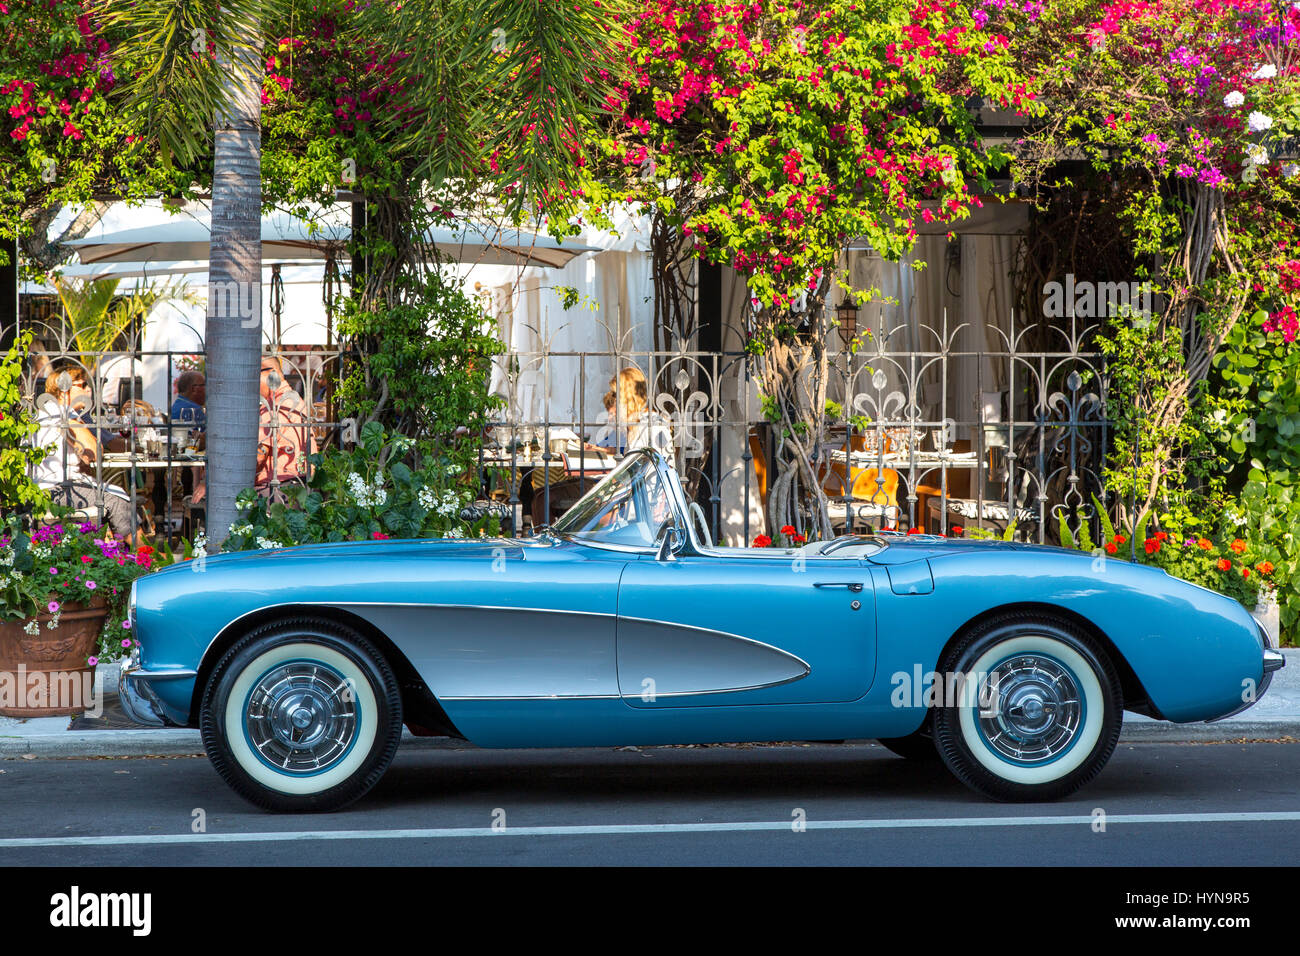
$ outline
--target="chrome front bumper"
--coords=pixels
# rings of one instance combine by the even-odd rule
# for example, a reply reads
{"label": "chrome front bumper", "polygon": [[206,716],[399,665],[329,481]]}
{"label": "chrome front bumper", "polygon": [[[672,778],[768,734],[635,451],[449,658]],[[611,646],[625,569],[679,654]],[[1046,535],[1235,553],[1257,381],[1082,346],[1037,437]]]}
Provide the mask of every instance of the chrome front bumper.
{"label": "chrome front bumper", "polygon": [[1270,685],[1274,672],[1285,666],[1285,656],[1273,648],[1271,638],[1267,630],[1257,620],[1256,624],[1263,647],[1263,670],[1261,679],[1252,697],[1244,702],[1242,706],[1227,714],[1205,721],[1211,723],[1223,720],[1241,713],[1250,708],[1262,698]]}
{"label": "chrome front bumper", "polygon": [[126,715],[134,722],[157,727],[172,726],[185,726],[188,717],[166,703],[153,688],[154,682],[193,679],[198,675],[192,670],[148,671],[142,668],[138,661],[133,660],[123,665],[119,689],[119,698]]}

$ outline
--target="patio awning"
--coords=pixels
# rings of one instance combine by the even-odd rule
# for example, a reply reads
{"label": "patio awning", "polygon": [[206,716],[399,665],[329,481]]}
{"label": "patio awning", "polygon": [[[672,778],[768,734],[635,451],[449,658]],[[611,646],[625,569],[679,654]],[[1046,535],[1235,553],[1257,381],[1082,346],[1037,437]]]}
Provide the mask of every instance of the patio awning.
{"label": "patio awning", "polygon": [[[449,260],[494,265],[561,267],[581,253],[599,251],[598,247],[572,242],[561,243],[550,236],[514,229],[497,229],[491,225],[465,223],[428,229],[424,238]],[[71,241],[83,266],[100,263],[208,261],[210,253],[210,225],[198,219],[184,219],[170,223],[110,233],[97,238]],[[303,260],[347,259],[351,228],[344,224],[328,224],[312,230],[307,222],[278,212],[262,219],[262,255],[264,259]]]}

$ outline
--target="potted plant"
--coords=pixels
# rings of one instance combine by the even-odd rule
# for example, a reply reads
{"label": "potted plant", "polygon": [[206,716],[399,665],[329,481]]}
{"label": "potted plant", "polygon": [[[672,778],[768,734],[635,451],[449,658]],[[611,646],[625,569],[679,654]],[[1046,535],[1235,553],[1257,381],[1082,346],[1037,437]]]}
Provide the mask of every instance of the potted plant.
{"label": "potted plant", "polygon": [[[0,715],[25,717],[70,714],[90,705],[86,697],[99,656],[120,654],[131,647],[130,622],[123,616],[131,582],[153,564],[152,550],[146,546],[133,553],[123,542],[105,539],[97,524],[68,522],[33,529],[29,534],[15,516],[0,524]],[[106,620],[118,626],[105,628]]]}

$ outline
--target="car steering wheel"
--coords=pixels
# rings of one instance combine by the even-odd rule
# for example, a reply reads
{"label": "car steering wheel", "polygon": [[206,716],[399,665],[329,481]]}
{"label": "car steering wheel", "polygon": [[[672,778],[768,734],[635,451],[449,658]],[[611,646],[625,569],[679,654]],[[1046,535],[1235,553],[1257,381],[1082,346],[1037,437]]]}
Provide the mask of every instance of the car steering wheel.
{"label": "car steering wheel", "polygon": [[689,505],[688,510],[692,520],[696,525],[702,544],[706,547],[712,547],[713,544],[706,517],[698,502],[692,501]]}

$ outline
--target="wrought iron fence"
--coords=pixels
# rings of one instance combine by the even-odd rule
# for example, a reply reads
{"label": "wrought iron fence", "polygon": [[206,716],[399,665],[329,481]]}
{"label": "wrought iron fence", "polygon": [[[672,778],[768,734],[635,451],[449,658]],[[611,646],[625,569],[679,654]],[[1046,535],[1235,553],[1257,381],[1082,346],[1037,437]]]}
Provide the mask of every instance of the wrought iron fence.
{"label": "wrought iron fence", "polygon": [[[149,350],[131,346],[105,351],[82,350],[59,324],[27,325],[36,334],[22,381],[23,403],[40,427],[32,443],[49,451],[30,474],[49,493],[55,504],[74,507],[76,513],[105,524],[111,516],[128,523],[133,539],[141,532],[160,538],[191,537],[202,529],[205,510],[202,490],[208,462],[202,419],[191,409],[176,407],[176,382],[185,371],[203,369],[205,351]],[[337,349],[281,345],[263,353],[278,358],[292,396],[262,400],[263,443],[275,451],[290,443],[306,452],[352,437],[353,423],[338,420],[331,394],[343,353]],[[292,475],[281,473],[275,456],[269,458],[259,492],[272,495],[283,481],[310,478],[312,464],[303,456]]]}
{"label": "wrought iron fence", "polygon": [[[981,340],[997,347],[959,348],[963,326],[888,328],[878,322],[829,355],[827,441],[816,452],[816,465],[836,529],[848,532],[887,528],[948,533],[956,526],[1012,532],[1017,538],[1053,543],[1060,516],[1072,526],[1098,523],[1093,498],[1107,502],[1101,469],[1112,426],[1106,413],[1107,375],[1100,355],[1085,348],[1089,328],[1042,323],[1020,325],[1013,316],[1007,327],[990,326]],[[497,386],[507,406],[480,447],[479,496],[494,500],[516,534],[548,522],[605,474],[620,454],[639,444],[659,444],[670,457],[715,541],[741,544],[803,518],[769,507],[792,476],[780,436],[764,416],[753,357],[743,351],[628,350],[512,352],[503,357]],[[103,516],[109,495],[119,491],[131,504],[131,529],[190,535],[201,525],[192,496],[207,464],[190,425],[169,415],[179,371],[203,362],[204,351],[80,351],[53,329],[38,337],[24,381],[26,399],[50,439],[83,427],[96,435],[101,452],[85,467],[69,454],[52,456],[61,473],[38,476],[57,498]],[[355,440],[355,424],[336,415],[330,393],[344,354],[337,349],[279,348],[287,382],[308,406],[307,424],[318,447]],[[646,409],[628,420],[603,405],[613,374],[635,368],[645,380]],[[44,389],[50,371],[79,369],[88,387],[81,401],[61,402]],[[272,414],[270,429],[286,427]],[[144,399],[162,396],[168,407]]]}
{"label": "wrought iron fence", "polygon": [[[827,441],[815,453],[819,479],[828,497],[833,526],[845,532],[887,528],[948,533],[953,527],[989,529],[1040,542],[1057,541],[1060,516],[1075,530],[1081,522],[1098,523],[1093,498],[1106,502],[1101,468],[1112,426],[1106,414],[1107,374],[1100,355],[1084,348],[1090,328],[1047,324],[990,326],[984,339],[997,347],[958,348],[964,326],[950,327],[945,317],[937,327],[913,327],[907,349],[894,346],[910,330],[878,324],[830,355]],[[501,378],[507,405],[480,457],[489,494],[507,506],[517,528],[547,522],[604,473],[609,461],[591,447],[601,432],[667,446],[690,499],[700,506],[714,539],[740,544],[790,523],[801,529],[801,516],[768,506],[783,498],[781,483],[796,480],[775,430],[763,415],[753,357],[741,351],[554,351],[514,352],[505,357]],[[645,381],[647,407],[624,421],[620,405],[608,412],[600,406],[617,370],[635,369]]]}

